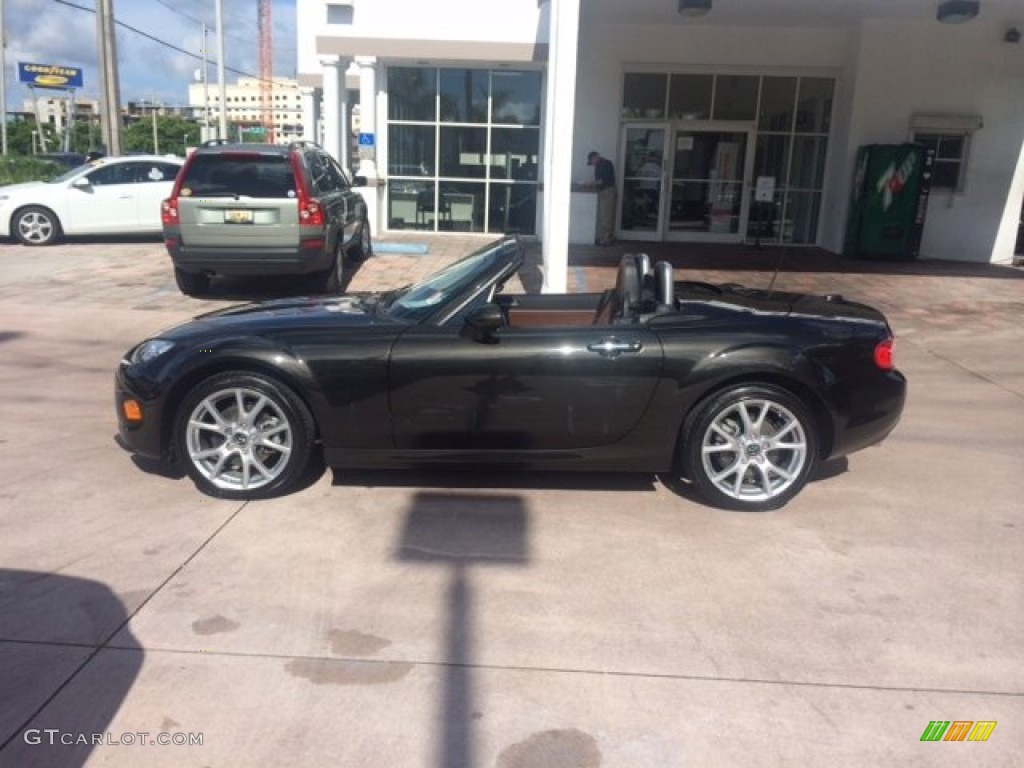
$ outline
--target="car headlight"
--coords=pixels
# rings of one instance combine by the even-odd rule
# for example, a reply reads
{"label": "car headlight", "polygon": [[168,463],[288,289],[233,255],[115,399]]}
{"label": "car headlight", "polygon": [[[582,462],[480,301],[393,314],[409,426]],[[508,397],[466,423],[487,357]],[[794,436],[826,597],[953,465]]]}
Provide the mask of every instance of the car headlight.
{"label": "car headlight", "polygon": [[129,356],[128,361],[131,364],[139,364],[147,362],[167,352],[174,346],[173,342],[162,339],[152,339],[144,342],[135,348]]}

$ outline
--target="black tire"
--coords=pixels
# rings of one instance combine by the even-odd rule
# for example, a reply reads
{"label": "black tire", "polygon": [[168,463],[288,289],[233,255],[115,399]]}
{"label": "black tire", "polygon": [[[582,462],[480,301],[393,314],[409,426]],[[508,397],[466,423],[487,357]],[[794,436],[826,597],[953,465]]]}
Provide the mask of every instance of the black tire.
{"label": "black tire", "polygon": [[320,291],[327,294],[335,294],[340,293],[344,279],[344,255],[343,246],[339,235],[331,267],[327,270],[318,274],[316,280]]}
{"label": "black tire", "polygon": [[351,245],[348,252],[348,257],[352,262],[357,263],[364,261],[372,256],[372,244],[371,229],[368,220],[364,218],[361,224],[357,236]]}
{"label": "black tire", "polygon": [[266,498],[282,494],[304,477],[311,459],[315,433],[314,421],[307,407],[292,390],[270,378],[255,373],[222,373],[202,381],[185,396],[176,411],[174,439],[175,456],[202,492],[215,497],[242,500]]}
{"label": "black tire", "polygon": [[680,457],[684,476],[690,480],[704,499],[714,506],[734,510],[765,511],[782,507],[804,488],[817,457],[818,438],[816,425],[809,409],[788,390],[765,384],[743,384],[713,394],[697,406],[686,421],[681,436]]}
{"label": "black tire", "polygon": [[210,277],[204,273],[193,273],[187,272],[175,267],[174,271],[176,282],[181,292],[186,295],[198,297],[208,293],[210,282]]}
{"label": "black tire", "polygon": [[11,230],[15,237],[23,244],[29,246],[43,246],[55,244],[62,234],[62,230],[59,219],[55,213],[47,208],[40,206],[28,206],[17,211],[12,219]]}

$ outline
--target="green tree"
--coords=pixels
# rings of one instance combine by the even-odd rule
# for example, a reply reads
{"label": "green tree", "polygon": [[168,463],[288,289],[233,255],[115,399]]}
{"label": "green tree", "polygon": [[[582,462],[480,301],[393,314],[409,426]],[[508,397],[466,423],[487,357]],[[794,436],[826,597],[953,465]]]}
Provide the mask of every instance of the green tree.
{"label": "green tree", "polygon": [[[7,131],[8,137],[8,154],[13,155],[21,155],[26,156],[34,154],[39,151],[38,140],[34,135],[37,129],[35,122],[24,120],[8,121]],[[46,141],[46,151],[60,151],[63,145],[58,143],[58,136],[52,125],[44,123],[42,127]]]}
{"label": "green tree", "polygon": [[[174,115],[157,115],[156,122],[159,153],[183,155],[186,145],[194,146],[198,143],[200,127],[197,122]],[[123,143],[126,150],[133,151],[154,152],[153,121],[152,116],[147,116],[126,127],[123,134]]]}

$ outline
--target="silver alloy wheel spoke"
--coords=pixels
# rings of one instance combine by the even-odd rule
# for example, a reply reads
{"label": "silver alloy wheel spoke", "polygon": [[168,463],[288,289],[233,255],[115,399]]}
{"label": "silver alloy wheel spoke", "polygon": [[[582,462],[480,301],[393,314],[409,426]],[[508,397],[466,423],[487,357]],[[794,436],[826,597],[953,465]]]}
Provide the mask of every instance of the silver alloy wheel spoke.
{"label": "silver alloy wheel spoke", "polygon": [[257,490],[275,481],[285,470],[292,452],[293,429],[281,408],[271,397],[257,390],[241,387],[233,387],[214,392],[201,400],[195,407],[186,424],[186,442],[189,458],[196,469],[217,488],[228,490]]}
{"label": "silver alloy wheel spoke", "polygon": [[769,500],[785,492],[799,477],[809,458],[807,437],[802,424],[788,408],[773,400],[758,398],[738,402],[726,407],[716,414],[704,433],[701,449],[701,457],[706,477],[721,492],[734,499],[753,502]]}

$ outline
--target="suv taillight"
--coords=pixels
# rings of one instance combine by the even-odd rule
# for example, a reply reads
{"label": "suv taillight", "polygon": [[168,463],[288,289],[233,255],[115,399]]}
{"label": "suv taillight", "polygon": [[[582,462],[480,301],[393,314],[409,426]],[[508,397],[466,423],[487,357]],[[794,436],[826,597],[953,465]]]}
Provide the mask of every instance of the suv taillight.
{"label": "suv taillight", "polygon": [[325,226],[325,218],[323,208],[319,200],[315,198],[306,198],[301,195],[298,202],[299,210],[298,208],[300,226],[321,227]]}
{"label": "suv taillight", "polygon": [[876,345],[873,356],[875,364],[878,368],[884,371],[892,370],[894,366],[893,361],[893,338],[887,338]]}
{"label": "suv taillight", "polygon": [[172,225],[177,224],[179,220],[178,201],[176,197],[172,197],[161,202],[161,219],[163,225]]}

